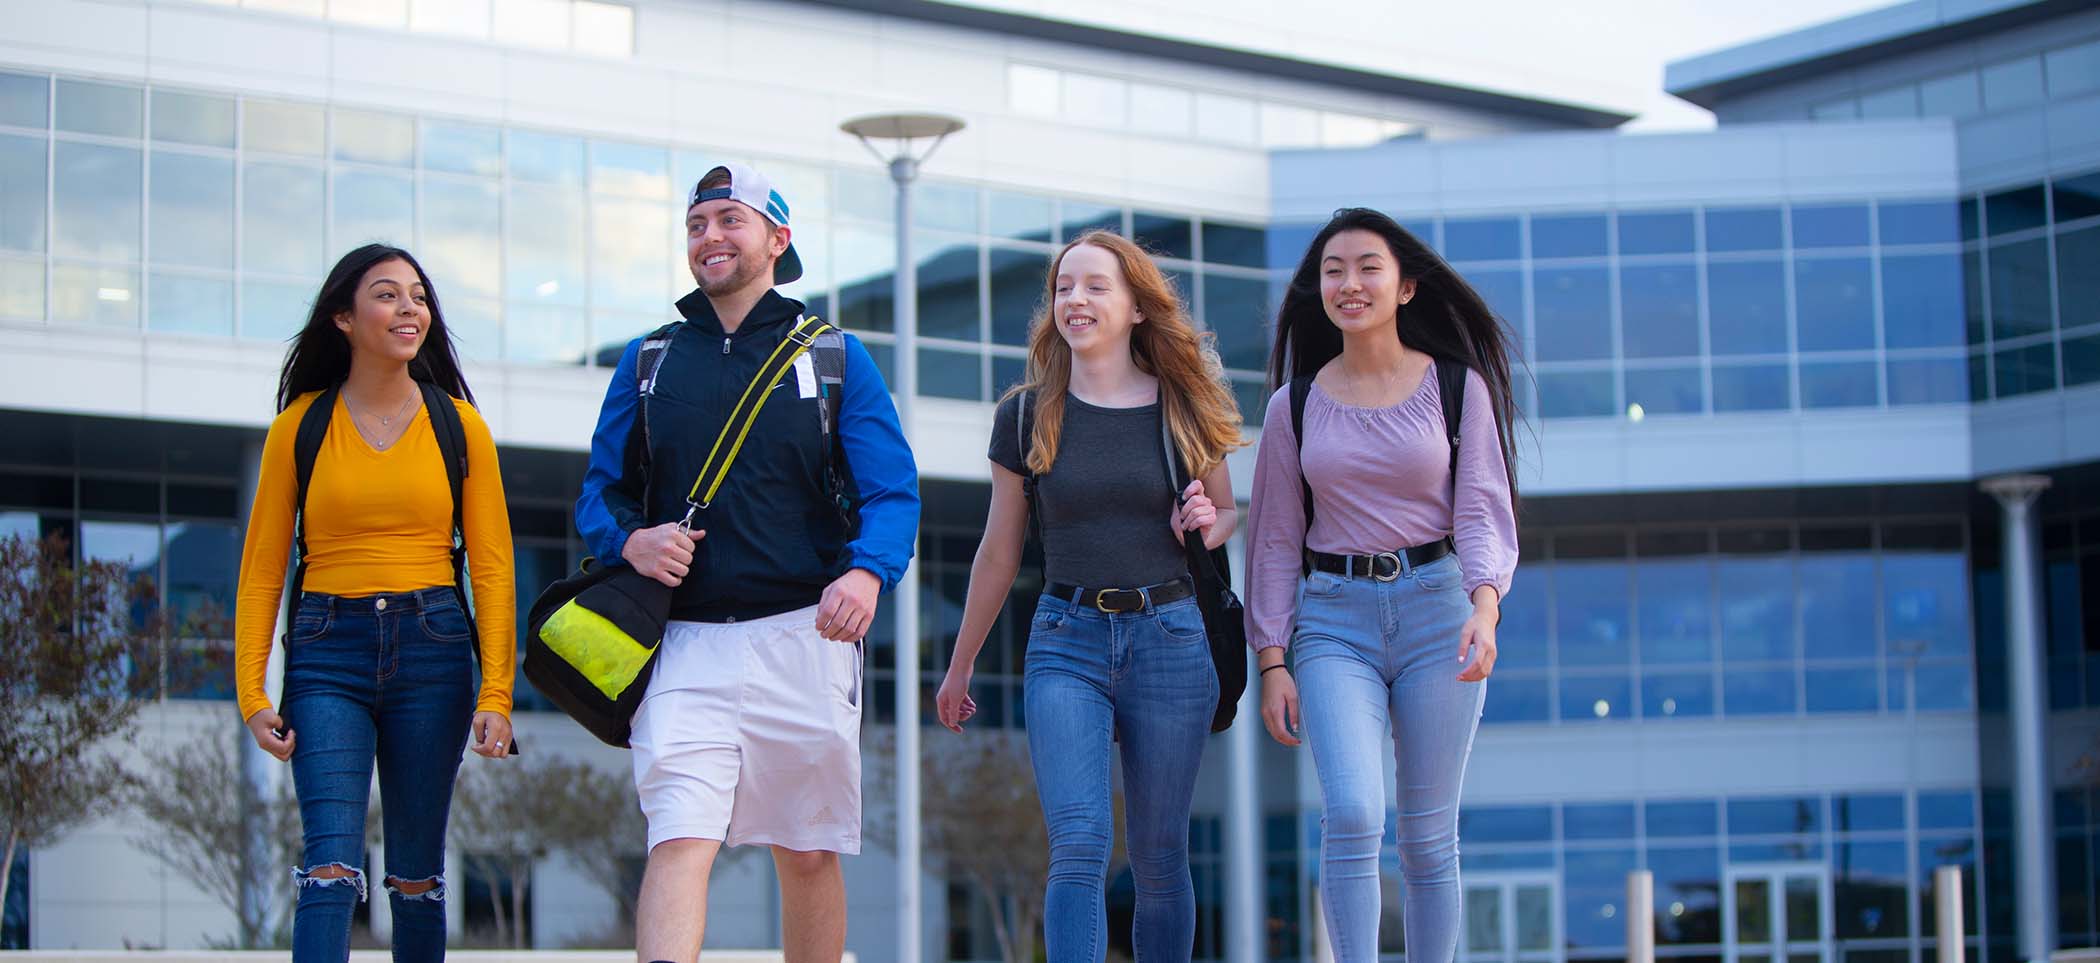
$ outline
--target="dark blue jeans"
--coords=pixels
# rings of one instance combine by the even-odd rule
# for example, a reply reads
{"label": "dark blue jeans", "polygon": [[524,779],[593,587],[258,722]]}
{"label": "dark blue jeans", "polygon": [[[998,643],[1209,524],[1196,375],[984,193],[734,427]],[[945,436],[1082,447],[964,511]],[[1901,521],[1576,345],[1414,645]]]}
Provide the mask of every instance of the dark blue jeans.
{"label": "dark blue jeans", "polygon": [[[289,637],[282,714],[297,737],[291,763],[303,822],[304,857],[293,876],[299,889],[293,932],[294,963],[339,963],[347,958],[353,910],[367,892],[364,839],[369,791],[376,757],[383,807],[386,880],[391,897],[393,958],[404,963],[442,960],[446,942],[443,844],[450,801],[475,706],[469,622],[452,586],[441,586],[412,592],[348,598],[308,592],[302,596]],[[401,893],[395,884],[434,884],[419,894]],[[350,871],[336,878],[312,875],[326,866]]]}
{"label": "dark blue jeans", "polygon": [[1132,938],[1136,963],[1187,963],[1193,952],[1195,900],[1188,857],[1191,806],[1200,762],[1219,690],[1200,610],[1192,598],[1128,613],[1109,614],[1043,595],[1031,623],[1024,678],[1027,736],[1051,850],[1044,914],[1046,952],[1049,963],[1099,963],[1107,948],[1105,885],[1112,833],[1112,741],[1120,743],[1129,856],[1136,894]]}

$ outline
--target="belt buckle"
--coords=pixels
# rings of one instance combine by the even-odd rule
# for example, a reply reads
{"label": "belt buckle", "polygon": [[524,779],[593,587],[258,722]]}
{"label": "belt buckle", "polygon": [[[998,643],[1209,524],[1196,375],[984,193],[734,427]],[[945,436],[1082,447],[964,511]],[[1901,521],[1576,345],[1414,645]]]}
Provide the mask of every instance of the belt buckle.
{"label": "belt buckle", "polygon": [[[1139,610],[1145,606],[1146,594],[1144,589],[1104,589],[1097,592],[1094,604],[1097,610],[1105,614],[1116,614]],[[1111,595],[1121,596],[1126,594],[1133,594],[1137,596],[1138,604],[1134,607],[1127,608],[1110,606],[1108,601]]]}
{"label": "belt buckle", "polygon": [[[1395,552],[1384,552],[1371,556],[1370,575],[1379,582],[1392,582],[1397,580],[1403,571],[1403,567],[1399,554]],[[1380,562],[1390,562],[1390,574],[1380,572]]]}

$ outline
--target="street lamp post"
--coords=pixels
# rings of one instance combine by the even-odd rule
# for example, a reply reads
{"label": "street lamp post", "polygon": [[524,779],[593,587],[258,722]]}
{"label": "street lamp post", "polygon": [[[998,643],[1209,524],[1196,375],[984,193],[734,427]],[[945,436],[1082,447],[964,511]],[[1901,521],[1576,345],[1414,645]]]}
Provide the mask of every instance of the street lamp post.
{"label": "street lamp post", "polygon": [[[917,377],[917,317],[915,264],[910,249],[910,187],[922,164],[946,137],[965,126],[959,118],[927,113],[894,113],[861,117],[842,122],[841,130],[859,139],[888,169],[895,186],[894,358],[892,383],[900,424],[908,444],[912,441]],[[895,779],[897,788],[898,930],[897,963],[922,963],[920,923],[921,821],[919,750],[919,570],[916,550],[894,597],[896,690],[895,695],[896,740]],[[875,146],[875,140],[893,142],[888,154]],[[923,152],[914,153],[915,146],[929,140]]]}

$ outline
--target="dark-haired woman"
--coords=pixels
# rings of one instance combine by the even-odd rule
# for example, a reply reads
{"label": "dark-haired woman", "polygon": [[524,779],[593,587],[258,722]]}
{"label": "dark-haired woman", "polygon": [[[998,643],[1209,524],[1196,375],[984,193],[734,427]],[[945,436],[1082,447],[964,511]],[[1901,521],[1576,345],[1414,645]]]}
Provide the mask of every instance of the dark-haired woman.
{"label": "dark-haired woman", "polygon": [[[1396,756],[1399,854],[1405,880],[1406,954],[1411,963],[1439,963],[1457,958],[1462,909],[1457,844],[1459,790],[1496,654],[1495,629],[1516,562],[1511,391],[1507,333],[1476,293],[1434,252],[1381,213],[1353,208],[1338,213],[1314,238],[1283,299],[1270,371],[1275,386],[1258,455],[1249,518],[1248,634],[1261,668],[1263,721],[1274,739],[1287,746],[1310,742],[1323,796],[1321,893],[1336,960],[1345,963],[1376,961],[1380,912],[1379,848],[1386,819],[1381,757],[1388,729]],[[1455,432],[1445,425],[1436,361],[1464,364],[1463,413]],[[1301,440],[1293,426],[1291,381],[1307,377]],[[1459,443],[1454,472],[1449,438]]]}
{"label": "dark-haired woman", "polygon": [[[442,960],[446,941],[443,842],[452,789],[470,731],[476,753],[500,758],[509,742],[515,607],[510,529],[493,439],[471,402],[432,284],[409,253],[369,244],[346,255],[329,274],[283,366],[243,552],[236,625],[236,680],[240,712],[259,746],[292,767],[304,828],[304,857],[292,876],[299,893],[293,928],[293,959],[299,963],[337,963],[347,958],[353,908],[367,893],[364,840],[368,790],[376,759],[384,807],[385,885],[391,894],[393,956],[398,961]],[[339,389],[304,499],[305,577],[287,639],[282,711],[272,707],[264,684],[272,634],[299,512],[294,444],[302,419],[323,389]],[[478,618],[473,627],[454,588],[452,495],[437,436],[417,382],[441,387],[458,414],[467,444],[462,521]],[[479,692],[475,693],[471,628],[482,641]]]}

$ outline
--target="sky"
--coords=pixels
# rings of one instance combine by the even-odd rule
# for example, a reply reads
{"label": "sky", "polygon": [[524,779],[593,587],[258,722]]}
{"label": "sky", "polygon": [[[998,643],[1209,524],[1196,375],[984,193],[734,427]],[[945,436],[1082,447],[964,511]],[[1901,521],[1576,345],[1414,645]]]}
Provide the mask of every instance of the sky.
{"label": "sky", "polygon": [[960,4],[1169,36],[1599,107],[1636,115],[1628,130],[1680,130],[1712,127],[1711,113],[1667,95],[1662,88],[1664,65],[1670,61],[1891,5],[1892,0],[1416,0],[946,0]]}

